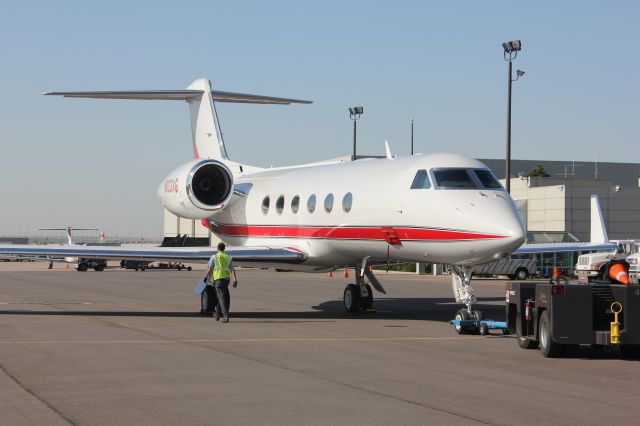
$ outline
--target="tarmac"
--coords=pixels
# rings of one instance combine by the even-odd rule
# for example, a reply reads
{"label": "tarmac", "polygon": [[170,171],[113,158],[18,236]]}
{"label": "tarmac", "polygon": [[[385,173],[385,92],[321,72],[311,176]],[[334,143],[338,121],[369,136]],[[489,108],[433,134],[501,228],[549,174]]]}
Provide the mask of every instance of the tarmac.
{"label": "tarmac", "polygon": [[[239,287],[232,290],[231,322],[226,325],[199,314],[199,300],[192,291],[203,271],[129,271],[114,269],[81,273],[58,265],[47,271],[45,263],[0,263],[0,423],[13,425],[202,424],[263,425],[444,424],[636,424],[640,414],[640,363],[612,354],[597,354],[584,347],[576,358],[546,359],[536,350],[520,350],[513,336],[495,334],[488,336],[457,335],[448,323],[458,307],[452,300],[450,278],[378,273],[388,295],[375,294],[376,313],[344,314],[341,292],[348,281],[340,276],[259,270],[239,270]],[[476,280],[474,286],[489,319],[504,319],[504,280]]]}

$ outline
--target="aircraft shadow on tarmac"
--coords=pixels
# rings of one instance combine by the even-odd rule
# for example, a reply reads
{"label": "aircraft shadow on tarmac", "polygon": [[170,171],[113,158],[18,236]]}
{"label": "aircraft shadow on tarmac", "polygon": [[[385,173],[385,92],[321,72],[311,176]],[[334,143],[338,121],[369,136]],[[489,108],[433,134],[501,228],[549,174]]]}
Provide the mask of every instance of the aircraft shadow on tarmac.
{"label": "aircraft shadow on tarmac", "polygon": [[[231,313],[232,317],[240,319],[273,320],[310,320],[364,319],[407,320],[419,320],[447,322],[453,318],[455,311],[461,307],[449,298],[386,298],[375,300],[374,305],[376,312],[346,313],[341,300],[329,300],[311,307],[312,311],[253,311],[235,312],[232,305]],[[147,311],[106,311],[84,310],[61,310],[51,311],[23,310],[0,310],[0,315],[57,316],[93,316],[116,317],[200,317],[200,313],[196,311],[187,312]],[[479,297],[477,307],[485,312],[487,318],[499,320],[504,320],[504,299],[500,297]]]}

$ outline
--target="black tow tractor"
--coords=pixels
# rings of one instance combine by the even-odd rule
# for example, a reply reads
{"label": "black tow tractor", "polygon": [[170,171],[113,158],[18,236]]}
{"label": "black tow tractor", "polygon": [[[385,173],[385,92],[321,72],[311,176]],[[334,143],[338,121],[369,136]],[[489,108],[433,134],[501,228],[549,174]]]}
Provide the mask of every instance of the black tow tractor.
{"label": "black tow tractor", "polygon": [[622,354],[632,356],[640,356],[640,284],[629,284],[627,272],[630,265],[625,261],[611,261],[596,278],[584,284],[561,281],[559,275],[547,283],[523,282],[511,282],[506,285],[506,304],[507,326],[510,331],[516,333],[519,346],[524,349],[538,348],[545,357],[571,356],[576,353],[579,345],[589,345],[601,349],[619,348]]}

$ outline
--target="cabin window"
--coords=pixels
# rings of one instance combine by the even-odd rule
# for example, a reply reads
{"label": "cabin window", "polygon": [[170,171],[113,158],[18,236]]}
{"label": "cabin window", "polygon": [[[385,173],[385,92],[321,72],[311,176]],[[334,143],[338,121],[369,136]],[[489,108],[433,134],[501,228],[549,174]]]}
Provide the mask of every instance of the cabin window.
{"label": "cabin window", "polygon": [[433,171],[433,175],[436,184],[439,189],[477,189],[477,186],[466,169],[437,169]]}
{"label": "cabin window", "polygon": [[291,209],[293,213],[297,213],[299,209],[300,197],[297,195],[293,197],[291,203]]}
{"label": "cabin window", "polygon": [[307,208],[309,213],[313,213],[315,211],[316,203],[316,196],[317,195],[313,194],[309,197],[307,204]]}
{"label": "cabin window", "polygon": [[329,213],[332,211],[334,202],[334,197],[332,193],[329,193],[326,197],[324,203],[324,208],[327,213]]}
{"label": "cabin window", "polygon": [[283,213],[282,212],[284,207],[284,196],[282,195],[280,196],[279,196],[276,202],[276,211],[279,215]]}
{"label": "cabin window", "polygon": [[477,169],[473,171],[484,188],[489,189],[502,189],[502,185],[500,183],[490,170]]}
{"label": "cabin window", "polygon": [[431,188],[431,183],[427,171],[423,169],[417,171],[411,186],[411,189],[426,189]]}
{"label": "cabin window", "polygon": [[268,213],[270,204],[270,198],[269,196],[265,196],[262,202],[262,211],[265,216]]}
{"label": "cabin window", "polygon": [[351,211],[353,198],[351,192],[347,192],[343,198],[342,202],[342,206],[343,210],[347,213]]}

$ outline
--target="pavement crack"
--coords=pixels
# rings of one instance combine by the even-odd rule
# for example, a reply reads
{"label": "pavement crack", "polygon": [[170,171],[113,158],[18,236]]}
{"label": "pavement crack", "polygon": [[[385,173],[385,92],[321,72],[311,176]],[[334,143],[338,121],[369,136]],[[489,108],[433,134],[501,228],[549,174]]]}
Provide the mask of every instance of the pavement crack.
{"label": "pavement crack", "polygon": [[24,391],[30,395],[43,404],[57,415],[66,422],[71,425],[77,425],[72,420],[67,417],[54,406],[46,400],[41,397],[25,385],[16,377],[7,370],[4,366],[0,364],[0,370],[18,386]]}

